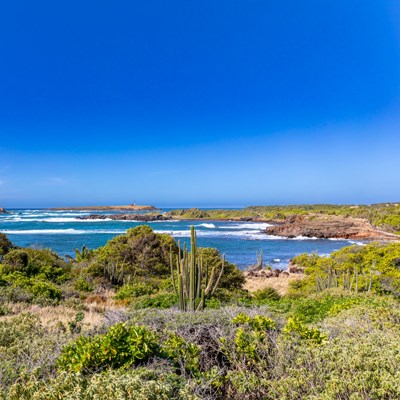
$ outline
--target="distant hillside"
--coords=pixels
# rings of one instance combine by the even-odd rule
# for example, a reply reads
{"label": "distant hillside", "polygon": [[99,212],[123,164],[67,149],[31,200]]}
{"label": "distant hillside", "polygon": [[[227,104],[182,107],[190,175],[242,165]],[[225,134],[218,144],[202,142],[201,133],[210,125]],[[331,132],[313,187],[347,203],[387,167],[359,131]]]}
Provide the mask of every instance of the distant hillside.
{"label": "distant hillside", "polygon": [[189,209],[179,209],[170,211],[167,215],[179,219],[222,219],[243,220],[266,221],[274,221],[279,222],[292,215],[308,215],[317,214],[360,218],[364,218],[375,227],[391,233],[400,234],[400,203],[380,203],[382,204],[364,205],[331,205],[327,204],[305,205],[271,206],[251,206],[238,210],[221,209],[217,210],[203,210],[195,208]]}

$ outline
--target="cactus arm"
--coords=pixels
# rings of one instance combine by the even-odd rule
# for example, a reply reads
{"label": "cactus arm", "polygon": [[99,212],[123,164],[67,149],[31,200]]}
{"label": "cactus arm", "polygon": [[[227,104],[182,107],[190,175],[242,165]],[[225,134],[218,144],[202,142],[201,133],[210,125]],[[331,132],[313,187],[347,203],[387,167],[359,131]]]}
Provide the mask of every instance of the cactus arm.
{"label": "cactus arm", "polygon": [[173,289],[175,294],[178,295],[178,293],[175,282],[174,273],[174,267],[172,251],[172,244],[170,247],[170,270],[172,283]]}
{"label": "cactus arm", "polygon": [[211,292],[211,296],[214,295],[215,291],[218,287],[222,276],[224,272],[225,264],[225,256],[223,256],[221,268],[221,270]]}

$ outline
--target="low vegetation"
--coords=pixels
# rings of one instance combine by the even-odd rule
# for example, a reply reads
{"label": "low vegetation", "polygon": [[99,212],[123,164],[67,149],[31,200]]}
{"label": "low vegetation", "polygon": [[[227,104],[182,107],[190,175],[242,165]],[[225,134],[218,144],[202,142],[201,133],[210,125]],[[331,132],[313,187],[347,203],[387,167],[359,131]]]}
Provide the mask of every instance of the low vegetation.
{"label": "low vegetation", "polygon": [[362,205],[301,205],[279,206],[250,206],[240,210],[236,210],[222,209],[218,210],[180,209],[171,211],[167,214],[174,218],[185,219],[203,219],[210,220],[221,219],[246,220],[246,219],[267,221],[272,220],[278,221],[283,220],[287,217],[293,215],[323,214],[348,217],[363,218],[368,220],[373,226],[392,233],[400,234],[400,204],[394,203],[382,203],[384,204]]}
{"label": "low vegetation", "polygon": [[[291,281],[289,294],[281,295],[270,287],[251,293],[243,289],[243,274],[213,249],[180,249],[171,237],[155,233],[148,226],[141,226],[113,239],[97,250],[79,249],[74,259],[65,260],[49,250],[16,248],[0,233],[0,398],[7,399],[181,399],[185,400],[208,399],[319,399],[400,399],[400,244],[356,246],[347,247],[327,257],[300,255],[293,260],[304,272],[304,279]],[[182,307],[179,282],[186,277],[190,283],[190,267],[196,276],[194,296],[184,299],[186,305],[194,299],[194,307]],[[213,283],[207,297],[206,269]],[[177,265],[187,266],[180,270]]]}

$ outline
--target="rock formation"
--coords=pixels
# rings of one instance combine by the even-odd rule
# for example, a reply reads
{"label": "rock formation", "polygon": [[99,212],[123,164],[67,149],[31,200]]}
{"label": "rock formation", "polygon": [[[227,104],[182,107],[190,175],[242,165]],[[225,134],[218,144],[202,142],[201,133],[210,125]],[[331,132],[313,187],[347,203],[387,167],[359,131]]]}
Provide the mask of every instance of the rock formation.
{"label": "rock formation", "polygon": [[8,214],[8,213],[5,209],[0,207],[0,214]]}
{"label": "rock formation", "polygon": [[323,214],[314,214],[312,215],[293,215],[286,218],[283,223],[272,226],[266,228],[266,233],[270,235],[280,236],[290,238],[294,238],[300,236],[306,237],[325,238],[352,239],[361,240],[365,239],[378,240],[400,240],[400,236],[395,235],[387,232],[381,231],[373,227],[366,219],[327,215]]}
{"label": "rock formation", "polygon": [[99,219],[106,220],[104,219],[119,220],[127,220],[144,222],[159,221],[171,220],[171,218],[160,214],[120,214],[106,215],[90,214],[92,215],[78,217],[79,219],[86,220],[94,220]]}

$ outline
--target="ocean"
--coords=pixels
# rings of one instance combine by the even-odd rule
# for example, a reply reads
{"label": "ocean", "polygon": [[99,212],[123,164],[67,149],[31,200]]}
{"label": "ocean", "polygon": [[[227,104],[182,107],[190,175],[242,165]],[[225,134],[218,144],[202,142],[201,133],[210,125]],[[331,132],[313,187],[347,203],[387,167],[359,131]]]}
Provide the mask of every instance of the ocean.
{"label": "ocean", "polygon": [[[160,221],[146,223],[157,232],[170,234],[177,240],[189,242],[190,226],[194,225],[197,231],[198,246],[205,247],[215,247],[230,261],[242,269],[256,263],[256,253],[263,250],[264,262],[274,268],[286,268],[290,259],[301,253],[316,253],[322,255],[326,255],[345,246],[353,244],[361,245],[364,243],[347,240],[337,240],[305,238],[301,237],[290,239],[266,235],[263,231],[268,225],[267,223],[226,221]],[[43,209],[8,210],[10,214],[0,215],[0,232],[5,233],[15,245],[24,247],[49,248],[62,256],[67,255],[74,255],[74,249],[84,246],[93,249],[103,245],[113,237],[124,233],[130,228],[144,224],[144,222],[104,220],[81,220],[77,217],[93,214],[114,214],[119,213],[107,211],[101,212],[71,210],[67,211],[55,211]]]}

